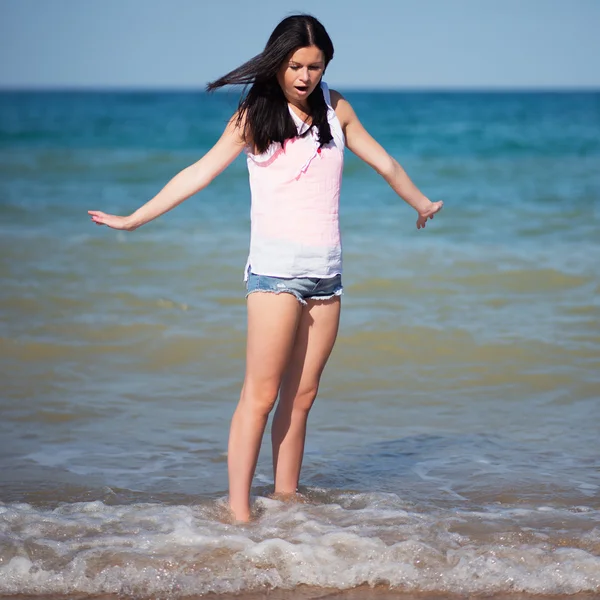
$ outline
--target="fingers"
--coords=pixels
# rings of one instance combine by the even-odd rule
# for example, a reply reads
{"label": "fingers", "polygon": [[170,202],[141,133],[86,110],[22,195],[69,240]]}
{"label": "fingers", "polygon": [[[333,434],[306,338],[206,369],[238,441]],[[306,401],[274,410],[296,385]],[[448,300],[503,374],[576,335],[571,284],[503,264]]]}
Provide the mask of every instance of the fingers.
{"label": "fingers", "polygon": [[100,211],[88,211],[92,221],[98,225],[104,225],[112,229],[121,230],[131,230],[127,223],[126,218],[119,216],[104,213]]}
{"label": "fingers", "polygon": [[89,209],[88,214],[90,215],[92,222],[93,222],[97,225],[106,225],[106,220],[110,216],[100,211],[90,210]]}
{"label": "fingers", "polygon": [[441,210],[443,206],[443,201],[439,201],[434,203],[429,212],[424,214],[419,215],[417,222],[417,229],[423,229],[426,227],[426,223],[428,219],[433,220],[435,214]]}

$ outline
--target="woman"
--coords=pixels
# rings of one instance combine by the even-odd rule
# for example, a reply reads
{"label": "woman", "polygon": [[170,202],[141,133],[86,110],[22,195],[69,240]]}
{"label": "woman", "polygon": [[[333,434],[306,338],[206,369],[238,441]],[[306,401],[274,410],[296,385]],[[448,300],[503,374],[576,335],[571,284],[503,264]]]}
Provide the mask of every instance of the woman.
{"label": "woman", "polygon": [[228,449],[229,503],[235,520],[248,521],[251,515],[250,488],[267,419],[279,396],[272,426],[273,463],[276,495],[285,497],[296,494],[301,469],[308,414],[316,397],[320,378],[335,341],[339,324],[342,263],[338,213],[344,145],[381,174],[397,194],[418,212],[417,229],[424,228],[427,220],[442,208],[442,202],[432,202],[417,189],[400,166],[364,129],[347,100],[324,84],[322,76],[333,55],[333,44],[319,20],[303,14],[285,18],[275,29],[262,53],[208,86],[208,91],[232,84],[251,85],[219,141],[202,159],[177,174],[155,197],[126,218],[89,210],[95,224],[131,231],[151,221],[205,187],[243,151],[247,154],[252,200],[251,249],[246,267],[248,326],[245,377],[238,405],[232,419]]}

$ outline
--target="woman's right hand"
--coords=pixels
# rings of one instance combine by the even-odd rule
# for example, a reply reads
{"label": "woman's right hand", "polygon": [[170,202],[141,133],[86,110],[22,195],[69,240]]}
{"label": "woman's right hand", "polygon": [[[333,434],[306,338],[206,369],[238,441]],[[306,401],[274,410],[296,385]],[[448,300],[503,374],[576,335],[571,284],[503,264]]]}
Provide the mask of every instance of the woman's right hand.
{"label": "woman's right hand", "polygon": [[87,212],[91,216],[91,220],[98,225],[105,225],[114,229],[132,231],[136,229],[136,227],[132,222],[130,217],[125,217],[107,214],[100,211],[91,210]]}
{"label": "woman's right hand", "polygon": [[419,215],[417,222],[417,229],[425,228],[428,219],[433,219],[434,215],[442,209],[443,205],[443,201],[439,201],[435,202],[431,202],[427,208],[417,211]]}

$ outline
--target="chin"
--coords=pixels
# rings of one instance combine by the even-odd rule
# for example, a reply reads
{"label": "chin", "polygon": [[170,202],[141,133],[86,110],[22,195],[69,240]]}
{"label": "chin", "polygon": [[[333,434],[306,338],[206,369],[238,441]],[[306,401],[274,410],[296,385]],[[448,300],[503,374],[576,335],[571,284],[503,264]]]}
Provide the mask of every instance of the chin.
{"label": "chin", "polygon": [[309,96],[313,93],[316,88],[317,87],[310,89],[304,94],[299,94],[300,97],[305,97],[305,98]]}

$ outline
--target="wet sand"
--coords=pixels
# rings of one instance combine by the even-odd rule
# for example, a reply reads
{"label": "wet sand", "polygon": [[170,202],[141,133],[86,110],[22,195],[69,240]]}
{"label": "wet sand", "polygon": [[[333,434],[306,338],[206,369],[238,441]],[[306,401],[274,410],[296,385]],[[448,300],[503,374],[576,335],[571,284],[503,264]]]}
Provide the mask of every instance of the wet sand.
{"label": "wet sand", "polygon": [[[302,586],[292,590],[266,590],[257,592],[238,594],[211,594],[195,596],[160,596],[160,598],[195,600],[479,600],[558,600],[562,599],[575,600],[596,600],[600,598],[600,593],[589,593],[544,595],[519,593],[479,594],[452,594],[440,592],[404,592],[383,587],[372,588],[363,586],[347,590],[339,590]],[[34,598],[38,600],[122,600],[130,597],[119,595],[88,595],[75,594],[71,595],[30,596],[26,595],[0,596],[0,600],[24,600]],[[135,596],[135,600],[158,600],[157,596]]]}

